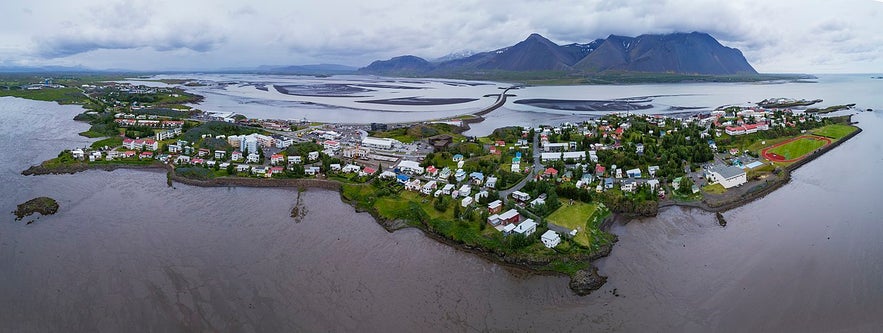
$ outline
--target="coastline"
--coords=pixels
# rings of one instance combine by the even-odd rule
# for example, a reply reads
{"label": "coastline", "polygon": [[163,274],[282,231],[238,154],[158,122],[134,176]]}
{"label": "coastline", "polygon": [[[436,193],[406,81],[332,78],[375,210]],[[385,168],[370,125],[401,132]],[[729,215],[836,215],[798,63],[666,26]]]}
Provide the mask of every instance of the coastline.
{"label": "coastline", "polygon": [[[551,276],[568,274],[542,269],[553,261],[551,257],[537,258],[513,254],[500,253],[480,247],[471,246],[447,237],[423,223],[398,219],[390,220],[379,215],[375,208],[365,209],[357,207],[356,203],[344,197],[341,189],[342,183],[336,180],[318,179],[280,179],[224,177],[201,180],[184,177],[175,173],[171,165],[155,163],[145,165],[125,164],[97,164],[79,163],[49,169],[39,164],[22,171],[23,175],[72,174],[88,170],[100,170],[111,171],[119,169],[146,170],[156,170],[163,169],[168,173],[169,187],[175,182],[198,187],[226,187],[230,186],[253,187],[282,187],[302,189],[315,188],[339,192],[341,201],[351,205],[356,212],[368,212],[378,224],[391,233],[401,229],[412,227],[421,230],[424,235],[458,250],[474,254],[494,263],[534,274]],[[786,167],[776,180],[755,186],[763,186],[760,190],[752,191],[726,202],[710,204],[704,200],[693,202],[660,202],[658,208],[677,206],[698,209],[714,213],[719,213],[746,205],[771,193],[788,183],[791,178],[790,173],[800,167],[821,156],[862,132],[861,128],[856,126],[857,130],[797,162]],[[619,237],[615,234],[613,241],[589,255],[577,258],[578,261],[585,262],[588,266],[570,275],[571,280],[569,286],[576,294],[584,296],[601,287],[606,281],[607,277],[599,275],[593,262],[610,254]],[[613,213],[601,223],[601,230],[608,230],[615,223],[628,223],[639,215],[624,213]]]}

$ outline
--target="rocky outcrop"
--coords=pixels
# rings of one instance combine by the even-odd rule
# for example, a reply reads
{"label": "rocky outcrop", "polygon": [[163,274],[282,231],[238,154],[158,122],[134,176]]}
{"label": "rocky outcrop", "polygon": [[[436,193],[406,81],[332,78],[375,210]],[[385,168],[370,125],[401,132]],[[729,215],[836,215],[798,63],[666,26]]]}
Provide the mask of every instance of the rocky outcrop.
{"label": "rocky outcrop", "polygon": [[571,277],[571,281],[569,283],[569,287],[577,294],[583,296],[590,294],[593,291],[598,289],[606,283],[607,277],[601,276],[597,273],[597,268],[593,266],[586,269],[578,271]]}

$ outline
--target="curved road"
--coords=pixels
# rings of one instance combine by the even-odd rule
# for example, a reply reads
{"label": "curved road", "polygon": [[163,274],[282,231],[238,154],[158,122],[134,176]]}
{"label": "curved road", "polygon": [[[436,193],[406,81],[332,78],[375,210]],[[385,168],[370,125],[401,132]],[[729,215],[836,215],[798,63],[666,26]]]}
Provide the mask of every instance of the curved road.
{"label": "curved road", "polygon": [[517,191],[524,187],[528,181],[529,181],[542,171],[543,166],[541,162],[541,155],[539,149],[539,140],[538,142],[539,133],[535,133],[532,144],[533,160],[533,165],[529,174],[516,185],[509,189],[500,191],[500,197],[504,202],[508,202],[509,196],[512,192]]}

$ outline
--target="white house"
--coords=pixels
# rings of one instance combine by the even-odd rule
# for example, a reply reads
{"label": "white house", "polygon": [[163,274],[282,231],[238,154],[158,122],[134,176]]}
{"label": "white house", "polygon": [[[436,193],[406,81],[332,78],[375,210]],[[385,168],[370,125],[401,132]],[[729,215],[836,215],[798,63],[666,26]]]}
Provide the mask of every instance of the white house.
{"label": "white house", "polygon": [[433,180],[428,182],[422,187],[422,193],[427,195],[430,194],[437,189],[437,182]]}
{"label": "white house", "polygon": [[513,232],[527,236],[531,235],[532,234],[536,231],[537,223],[535,223],[532,219],[528,219],[517,225],[517,226],[513,231]]}
{"label": "white house", "polygon": [[660,183],[657,179],[650,179],[652,180],[648,180],[647,183],[652,191],[658,188]]}
{"label": "white house", "polygon": [[319,157],[319,152],[317,151],[313,151],[308,153],[308,160],[313,161],[317,160]]}
{"label": "white house", "polygon": [[537,198],[530,202],[530,205],[535,207],[536,206],[543,205],[545,204],[545,200],[542,198]]}
{"label": "white house", "polygon": [[305,174],[310,175],[315,175],[319,173],[321,169],[317,166],[313,166],[305,169]]}
{"label": "white house", "polygon": [[361,169],[362,168],[358,165],[352,164],[348,164],[341,169],[342,172],[347,173],[352,173],[359,172]]}
{"label": "white house", "polygon": [[403,160],[397,165],[401,172],[402,172],[420,175],[424,173],[424,168],[420,166],[418,162],[414,161]]}
{"label": "white house", "polygon": [[717,164],[709,168],[708,172],[708,177],[712,182],[721,184],[725,188],[731,188],[747,183],[747,175],[745,171],[736,167],[718,164]]}
{"label": "white house", "polygon": [[530,195],[526,193],[519,191],[515,191],[510,195],[516,200],[524,202],[530,200]]}
{"label": "white house", "polygon": [[490,188],[491,189],[496,188],[497,177],[489,176],[486,181],[485,186],[486,188]]}
{"label": "white house", "polygon": [[464,185],[460,187],[458,191],[460,195],[461,196],[465,197],[470,195],[471,193],[471,187],[468,185]]}
{"label": "white house", "polygon": [[453,190],[455,186],[456,185],[450,184],[446,184],[442,189],[442,193],[446,195],[450,195]]}
{"label": "white house", "polygon": [[641,178],[641,170],[637,168],[633,169],[631,169],[626,171],[627,176],[633,178]]}
{"label": "white house", "polygon": [[394,172],[390,171],[386,170],[388,171],[383,171],[379,176],[379,178],[383,179],[394,178],[396,177],[396,174]]}
{"label": "white house", "polygon": [[469,196],[465,196],[461,201],[461,207],[467,207],[473,203],[473,198]]}
{"label": "white house", "polygon": [[567,152],[559,152],[541,153],[541,161],[544,162],[561,160],[562,158],[565,160],[571,159],[576,160],[585,160],[586,156],[585,151],[569,151]]}
{"label": "white house", "polygon": [[226,151],[222,150],[216,150],[214,153],[215,160],[216,159],[220,159],[218,160],[224,159],[226,155]]}
{"label": "white house", "polygon": [[298,155],[293,155],[295,156],[288,156],[288,163],[291,164],[301,164],[303,161],[302,157]]}
{"label": "white house", "polygon": [[329,166],[332,171],[341,171],[342,167],[341,164],[335,163],[334,164],[330,164]]}
{"label": "white house", "polygon": [[247,157],[247,163],[259,163],[259,159],[260,159],[259,155],[254,153],[250,153]]}
{"label": "white house", "polygon": [[547,230],[544,234],[541,235],[541,240],[546,247],[549,248],[553,248],[560,244],[561,239],[560,237],[555,231],[551,230]]}

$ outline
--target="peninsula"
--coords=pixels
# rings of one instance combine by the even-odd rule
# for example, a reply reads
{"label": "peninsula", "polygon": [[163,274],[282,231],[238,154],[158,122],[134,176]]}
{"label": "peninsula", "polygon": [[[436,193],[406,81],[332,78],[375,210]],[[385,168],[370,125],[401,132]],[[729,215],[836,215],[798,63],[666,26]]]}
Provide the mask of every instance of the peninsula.
{"label": "peninsula", "polygon": [[[92,124],[87,134],[105,136],[88,147],[72,147],[59,153],[57,157],[25,170],[23,174],[73,173],[89,169],[154,168],[168,172],[169,185],[176,181],[197,186],[319,187],[339,191],[343,200],[375,217],[388,231],[409,227],[421,228],[429,237],[496,262],[543,274],[564,274],[573,278],[569,287],[582,296],[600,287],[607,279],[598,275],[591,262],[610,253],[617,238],[606,229],[614,220],[655,215],[660,207],[679,205],[721,212],[754,200],[788,182],[792,171],[862,131],[850,123],[849,117],[829,117],[783,107],[745,106],[727,107],[685,116],[612,114],[575,123],[500,128],[482,138],[462,134],[470,117],[423,123],[352,125],[314,123],[273,119],[251,119],[241,116],[220,118],[194,110],[147,104],[146,100],[174,102],[177,98],[199,99],[176,88],[151,88],[124,83],[106,82],[78,87],[88,109],[75,119]],[[489,110],[505,102],[505,90]]]}

